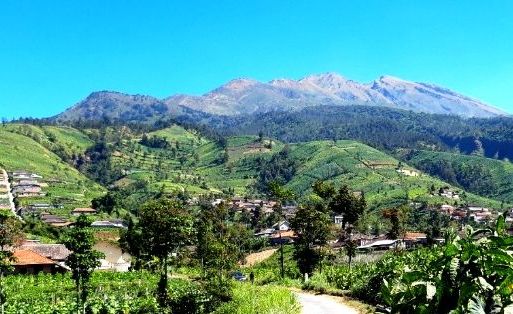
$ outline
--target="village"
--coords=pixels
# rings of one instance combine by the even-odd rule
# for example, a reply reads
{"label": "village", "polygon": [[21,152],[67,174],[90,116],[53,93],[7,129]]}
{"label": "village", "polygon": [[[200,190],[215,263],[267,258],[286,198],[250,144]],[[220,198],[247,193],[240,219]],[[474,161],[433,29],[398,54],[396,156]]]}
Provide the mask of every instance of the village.
{"label": "village", "polygon": [[[43,176],[27,171],[15,171],[8,173],[2,169],[0,173],[0,209],[9,209],[21,219],[25,217],[35,218],[54,228],[64,228],[73,227],[74,219],[81,215],[87,215],[95,218],[100,216],[97,210],[89,207],[75,208],[71,210],[67,216],[51,213],[57,209],[62,211],[63,205],[34,202],[25,202],[23,206],[16,207],[16,199],[23,199],[38,198],[45,195],[45,188],[52,183],[45,182]],[[280,204],[276,201],[265,199],[254,199],[242,197],[234,197],[227,199],[219,198],[212,201],[211,206],[217,206],[223,203],[227,206],[233,214],[245,215],[250,218],[258,215],[264,218],[274,214],[280,205],[279,221],[262,227],[254,233],[255,237],[264,239],[270,247],[294,243],[296,236],[291,227],[289,220],[294,217],[298,207],[294,204]],[[14,265],[16,273],[36,273],[40,272],[55,273],[64,272],[68,270],[64,262],[70,251],[62,244],[56,243],[48,244],[35,240],[26,240],[15,252],[16,261]],[[388,239],[385,234],[368,235],[355,233],[350,236],[357,246],[357,251],[363,254],[376,251],[385,251],[395,249],[410,249],[426,244],[428,240],[426,233],[414,231],[407,231],[399,239]],[[492,220],[496,215],[494,210],[476,205],[455,206],[447,204],[443,204],[438,207],[431,209],[448,216],[453,220],[461,223],[471,221],[478,223],[485,223]],[[94,247],[104,253],[107,257],[101,260],[100,270],[107,270],[124,272],[130,270],[130,256],[123,253],[119,247],[103,241]],[[127,223],[120,219],[93,219],[91,227],[101,230],[110,229],[127,229]],[[459,200],[459,194],[447,188],[443,188],[438,191],[438,195],[453,200]],[[330,247],[335,251],[343,248],[343,243],[337,240],[329,241]],[[342,225],[343,216],[336,215],[331,218],[334,225]],[[513,208],[507,221],[513,221]],[[444,239],[438,238],[433,240],[442,243]],[[195,199],[191,204],[193,205],[199,201]]]}

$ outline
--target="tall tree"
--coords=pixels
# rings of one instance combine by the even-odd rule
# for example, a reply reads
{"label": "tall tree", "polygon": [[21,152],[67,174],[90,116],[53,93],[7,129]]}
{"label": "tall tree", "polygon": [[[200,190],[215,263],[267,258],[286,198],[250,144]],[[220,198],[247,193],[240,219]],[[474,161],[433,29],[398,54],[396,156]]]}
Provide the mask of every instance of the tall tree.
{"label": "tall tree", "polygon": [[326,244],[330,233],[329,227],[330,225],[330,218],[324,206],[317,202],[311,202],[303,206],[300,206],[295,216],[291,221],[292,228],[295,232],[297,236],[295,244],[294,256],[301,273],[305,273],[312,274],[321,259],[321,255],[319,249]]}
{"label": "tall tree", "polygon": [[329,207],[333,213],[343,215],[342,227],[345,231],[347,225],[353,225],[357,222],[359,218],[364,212],[366,207],[366,203],[363,194],[357,195],[356,196],[354,192],[350,191],[347,185],[343,185],[334,196],[330,199]]}
{"label": "tall tree", "polygon": [[81,214],[78,218],[73,228],[69,230],[64,241],[65,246],[72,252],[67,258],[65,264],[72,270],[72,278],[75,282],[77,293],[77,310],[85,313],[85,307],[88,295],[90,278],[94,270],[101,265],[99,259],[105,257],[103,253],[93,250],[93,246],[95,242],[93,234],[90,228],[91,222],[87,216]]}
{"label": "tall tree", "polygon": [[226,204],[222,203],[217,206],[213,206],[210,204],[203,204],[201,210],[197,224],[197,238],[198,242],[196,251],[197,257],[201,262],[203,269],[203,277],[208,278],[207,289],[214,298],[214,303],[229,301],[232,296],[231,286],[227,275],[229,271],[233,270],[237,262],[243,258],[244,250],[249,244],[249,240],[247,228],[240,224],[235,224],[230,221],[230,214]]}
{"label": "tall tree", "polygon": [[159,303],[162,309],[166,306],[168,301],[167,287],[168,281],[168,266],[169,258],[172,253],[177,254],[181,252],[186,245],[193,243],[194,237],[194,221],[189,211],[184,207],[182,202],[175,200],[164,198],[149,201],[143,205],[140,211],[140,217],[139,224],[141,232],[142,242],[148,254],[159,259],[160,279],[157,291]]}

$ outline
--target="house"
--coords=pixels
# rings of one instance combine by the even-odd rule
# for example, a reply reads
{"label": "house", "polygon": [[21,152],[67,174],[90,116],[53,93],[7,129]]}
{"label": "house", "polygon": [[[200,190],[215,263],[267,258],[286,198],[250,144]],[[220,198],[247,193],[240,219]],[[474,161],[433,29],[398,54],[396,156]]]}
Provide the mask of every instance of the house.
{"label": "house", "polygon": [[83,214],[85,215],[89,215],[94,214],[97,212],[96,209],[90,208],[76,208],[71,212],[73,216],[79,216]]}
{"label": "house", "polygon": [[296,238],[295,232],[292,230],[288,230],[290,231],[276,232],[270,236],[270,241],[271,245],[285,244],[294,242]]}
{"label": "house", "polygon": [[288,221],[284,220],[285,221],[280,221],[279,223],[275,223],[272,227],[274,230],[281,231],[289,231],[291,229],[290,224]]}
{"label": "house", "polygon": [[54,227],[63,227],[71,225],[72,224],[74,224],[65,218],[47,213],[42,213],[40,217],[42,221]]}
{"label": "house", "polygon": [[440,212],[445,213],[449,215],[451,215],[454,211],[456,208],[453,206],[446,204],[440,206]]}
{"label": "house", "polygon": [[255,236],[260,237],[268,238],[272,236],[276,231],[274,228],[266,228],[268,229],[261,230],[261,231],[254,234]]}
{"label": "house", "polygon": [[343,221],[343,215],[337,215],[333,217],[334,224],[342,225]]}
{"label": "house", "polygon": [[18,179],[14,181],[13,184],[14,187],[18,186],[31,185],[35,185],[40,186],[39,182],[37,180],[29,179]]}
{"label": "house", "polygon": [[40,186],[38,185],[29,184],[25,185],[18,185],[14,187],[13,186],[12,193],[19,197],[23,197],[38,196],[40,195],[42,190]]}
{"label": "house", "polygon": [[96,221],[91,224],[91,227],[98,228],[127,228],[127,227],[126,223],[122,220],[109,220],[107,221]]}
{"label": "house", "polygon": [[11,264],[14,268],[14,273],[21,274],[36,274],[41,272],[46,273],[50,273],[52,274],[65,272],[65,269],[52,260],[33,251],[28,249],[18,249],[13,252],[14,262]]}
{"label": "house", "polygon": [[477,205],[468,205],[467,208],[468,211],[473,212],[490,212],[490,209]]}
{"label": "house", "polygon": [[423,244],[427,244],[427,236],[425,233],[415,232],[406,232],[403,238],[403,241],[406,248],[410,248],[419,245]]}
{"label": "house", "polygon": [[356,248],[359,250],[367,251],[372,250],[388,250],[393,249],[399,247],[403,247],[401,240],[397,239],[393,240],[385,239],[383,240],[378,240],[368,244],[359,246]]}
{"label": "house", "polygon": [[53,261],[58,264],[63,265],[66,259],[71,253],[65,246],[64,244],[44,244],[37,241],[26,241],[19,247],[22,249],[30,250]]}

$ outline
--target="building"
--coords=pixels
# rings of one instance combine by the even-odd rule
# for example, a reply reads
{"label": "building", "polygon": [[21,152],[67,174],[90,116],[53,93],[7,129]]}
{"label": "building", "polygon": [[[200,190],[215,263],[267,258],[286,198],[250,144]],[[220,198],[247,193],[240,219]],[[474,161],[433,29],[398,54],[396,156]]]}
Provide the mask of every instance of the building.
{"label": "building", "polygon": [[71,253],[65,246],[64,244],[44,244],[37,241],[25,241],[20,247],[20,249],[30,250],[40,255],[45,257],[62,266],[63,266],[66,259]]}
{"label": "building", "polygon": [[50,273],[52,274],[66,272],[65,268],[62,267],[52,260],[37,253],[31,250],[27,249],[19,249],[13,252],[14,262],[11,264],[14,268],[14,273],[21,274],[37,274],[41,272],[46,273]]}
{"label": "building", "polygon": [[359,246],[356,248],[359,250],[365,251],[382,250],[388,250],[400,247],[401,249],[403,246],[402,241],[398,239],[392,240],[385,239],[383,240],[378,240],[368,244]]}
{"label": "building", "polygon": [[275,223],[272,227],[274,230],[285,231],[289,231],[291,229],[290,224],[288,221],[284,220],[285,221],[280,221],[279,223]]}
{"label": "building", "polygon": [[122,220],[109,220],[107,221],[96,221],[91,224],[91,227],[98,228],[127,228],[127,227],[126,223]]}
{"label": "building", "polygon": [[42,213],[40,217],[43,222],[48,224],[54,227],[64,227],[74,224],[65,218],[47,213]]}
{"label": "building", "polygon": [[18,197],[23,197],[40,196],[42,191],[41,186],[32,184],[28,184],[26,185],[18,185],[13,187],[12,192],[14,194]]}
{"label": "building", "polygon": [[73,216],[79,216],[83,214],[85,215],[89,215],[96,214],[97,211],[95,209],[91,208],[76,208],[71,212]]}

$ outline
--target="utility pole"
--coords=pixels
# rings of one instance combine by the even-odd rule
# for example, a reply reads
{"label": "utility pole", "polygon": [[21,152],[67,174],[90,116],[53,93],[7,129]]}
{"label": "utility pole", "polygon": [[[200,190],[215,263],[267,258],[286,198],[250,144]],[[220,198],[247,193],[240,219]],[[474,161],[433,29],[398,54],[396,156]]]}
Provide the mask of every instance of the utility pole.
{"label": "utility pole", "polygon": [[283,280],[285,275],[284,272],[284,258],[283,243],[281,233],[281,229],[279,224],[279,230],[280,248],[280,254],[281,272],[281,277]]}

